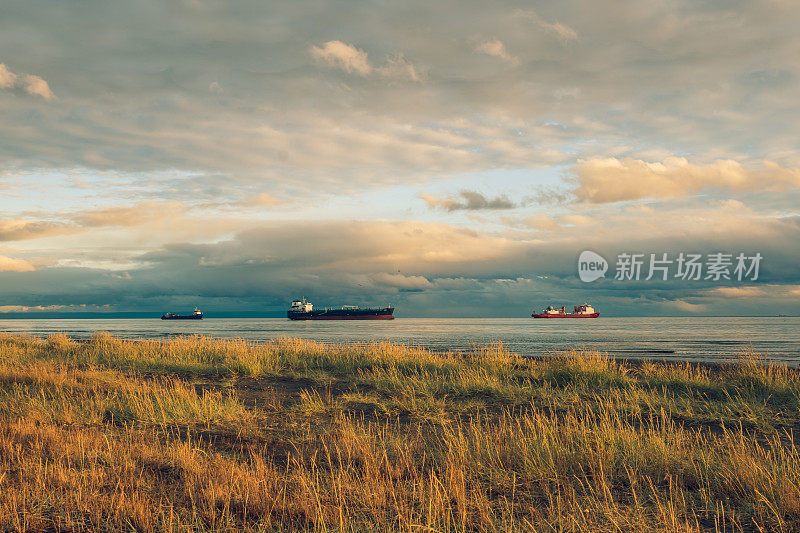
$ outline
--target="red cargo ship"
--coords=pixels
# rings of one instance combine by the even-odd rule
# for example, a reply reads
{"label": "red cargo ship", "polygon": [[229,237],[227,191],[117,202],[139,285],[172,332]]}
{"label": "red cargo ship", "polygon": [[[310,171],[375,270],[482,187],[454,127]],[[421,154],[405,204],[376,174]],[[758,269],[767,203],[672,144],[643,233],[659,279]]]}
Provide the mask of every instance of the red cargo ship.
{"label": "red cargo ship", "polygon": [[600,312],[596,312],[592,306],[586,303],[580,306],[574,306],[574,313],[568,313],[565,311],[565,307],[560,308],[556,308],[552,306],[548,306],[542,313],[534,313],[530,316],[534,318],[597,318]]}

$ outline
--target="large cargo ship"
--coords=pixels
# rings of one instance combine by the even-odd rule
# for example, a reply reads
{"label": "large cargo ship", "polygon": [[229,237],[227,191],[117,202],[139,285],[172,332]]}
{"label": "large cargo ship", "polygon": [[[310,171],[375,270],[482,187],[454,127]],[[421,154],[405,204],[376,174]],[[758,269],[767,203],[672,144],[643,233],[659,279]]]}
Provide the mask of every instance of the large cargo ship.
{"label": "large cargo ship", "polygon": [[166,313],[160,318],[163,320],[199,320],[203,318],[203,314],[199,309],[195,308],[192,314],[188,315],[183,315],[171,313]]}
{"label": "large cargo ship", "polygon": [[340,308],[330,309],[314,310],[312,303],[303,299],[293,301],[290,310],[287,311],[287,317],[292,320],[389,320],[394,319],[393,314],[394,308],[390,307],[380,308],[367,308],[361,309],[356,306],[343,306]]}
{"label": "large cargo ship", "polygon": [[560,308],[556,308],[552,306],[548,306],[542,313],[534,313],[530,316],[534,318],[597,318],[600,312],[596,312],[592,306],[586,303],[579,306],[574,306],[574,313],[567,313],[564,306]]}

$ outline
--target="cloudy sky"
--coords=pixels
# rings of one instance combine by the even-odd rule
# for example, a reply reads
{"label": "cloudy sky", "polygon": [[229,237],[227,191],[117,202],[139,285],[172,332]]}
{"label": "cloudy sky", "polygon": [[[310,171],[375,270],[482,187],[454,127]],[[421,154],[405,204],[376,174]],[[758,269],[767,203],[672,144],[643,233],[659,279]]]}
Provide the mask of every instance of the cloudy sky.
{"label": "cloudy sky", "polygon": [[[573,305],[588,300],[608,315],[800,313],[800,64],[799,3],[788,0],[541,2],[289,2],[186,0],[80,1],[4,0],[0,14],[0,312],[165,312],[200,307],[209,315],[244,311],[277,317],[294,297],[305,296],[318,305],[393,303],[399,316],[524,316],[551,303]],[[652,278],[615,279],[620,252],[677,258],[680,253],[762,255],[758,279],[710,279]],[[587,284],[578,279],[577,258],[584,249],[598,252],[610,262],[606,277]]]}

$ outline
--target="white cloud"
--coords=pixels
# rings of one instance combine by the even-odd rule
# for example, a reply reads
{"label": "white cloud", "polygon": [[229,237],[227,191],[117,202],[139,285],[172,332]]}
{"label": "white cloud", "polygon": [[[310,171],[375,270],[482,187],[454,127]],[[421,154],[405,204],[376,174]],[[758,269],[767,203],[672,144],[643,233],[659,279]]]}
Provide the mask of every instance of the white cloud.
{"label": "white cloud", "polygon": [[419,82],[423,77],[423,73],[401,53],[397,53],[392,56],[388,56],[384,64],[375,68],[369,62],[367,52],[354,46],[338,40],[326,42],[322,47],[312,46],[310,52],[315,59],[323,61],[332,67],[339,68],[347,73],[360,75],[365,77],[375,73],[384,78],[392,80],[405,80]]}
{"label": "white cloud", "polygon": [[510,64],[515,65],[519,62],[518,58],[510,55],[507,51],[504,43],[499,40],[496,39],[487,41],[480,44],[475,47],[475,52],[486,54],[492,56],[497,57]]}
{"label": "white cloud", "polygon": [[325,43],[322,47],[312,46],[310,50],[311,55],[315,58],[326,62],[329,66],[339,68],[348,73],[356,73],[363,76],[367,76],[372,72],[372,68],[368,60],[367,52],[338,40],[333,40]]}
{"label": "white cloud", "polygon": [[42,78],[38,76],[30,74],[25,74],[22,76],[23,82],[23,87],[26,92],[32,95],[38,95],[45,99],[52,99],[54,96],[47,82]]}
{"label": "white cloud", "polygon": [[4,63],[0,63],[0,88],[11,88],[15,86],[18,77],[15,73],[11,72],[8,68]]}
{"label": "white cloud", "polygon": [[12,73],[4,63],[0,63],[0,88],[9,89],[20,89],[31,95],[35,95],[40,96],[45,99],[51,99],[55,97],[48,84],[44,79],[39,76],[25,73],[18,74]]}

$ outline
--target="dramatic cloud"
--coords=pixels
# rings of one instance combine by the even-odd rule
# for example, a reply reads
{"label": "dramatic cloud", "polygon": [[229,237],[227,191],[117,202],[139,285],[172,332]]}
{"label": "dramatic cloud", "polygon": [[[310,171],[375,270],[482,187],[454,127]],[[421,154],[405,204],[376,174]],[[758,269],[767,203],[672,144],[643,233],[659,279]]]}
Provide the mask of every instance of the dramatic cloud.
{"label": "dramatic cloud", "polygon": [[354,73],[366,76],[372,72],[372,68],[368,60],[366,52],[353,46],[338,40],[335,40],[326,42],[322,47],[312,46],[310,50],[311,55],[317,59],[324,61],[330,66],[340,68],[348,73]]}
{"label": "dramatic cloud", "polygon": [[511,209],[518,206],[505,196],[500,196],[493,198],[488,198],[482,194],[474,191],[463,190],[459,194],[460,198],[449,197],[445,198],[425,193],[420,193],[419,198],[423,199],[429,207],[443,209],[447,211],[468,210],[494,210]]}
{"label": "dramatic cloud", "polygon": [[691,164],[686,158],[672,157],[660,162],[649,162],[628,158],[620,160],[615,158],[593,159],[581,162],[573,169],[579,179],[575,194],[578,200],[596,203],[602,203],[645,198],[674,198],[712,188],[719,188],[743,191],[771,190],[775,191],[797,189],[800,185],[800,168],[785,168],[771,161],[765,161],[759,168],[749,169],[739,162],[731,160],[718,160],[706,165]]}
{"label": "dramatic cloud", "polygon": [[4,63],[0,63],[0,89],[4,89],[17,88],[31,95],[39,96],[47,100],[55,97],[46,81],[39,76],[25,73],[20,74],[16,74],[10,71]]}
{"label": "dramatic cloud", "polygon": [[[800,79],[796,63],[796,5],[715,3],[697,5],[643,1],[635,11],[618,4],[602,7],[571,1],[538,7],[536,11],[516,11],[517,4],[503,2],[452,9],[445,5],[415,2],[380,7],[381,15],[340,5],[293,2],[266,10],[260,5],[229,3],[211,8],[200,3],[181,4],[179,16],[157,1],[110,7],[96,0],[85,1],[81,10],[10,1],[0,21],[0,49],[4,49],[3,85],[23,83],[19,69],[35,73],[57,87],[58,105],[41,106],[41,98],[0,98],[0,159],[15,168],[144,173],[172,199],[181,193],[152,176],[171,171],[190,173],[207,183],[206,191],[268,184],[275,195],[367,190],[492,169],[528,170],[607,156],[657,162],[671,153],[685,154],[692,161],[768,159],[788,168],[795,164],[797,112],[793,103]],[[491,61],[476,61],[475,45],[499,58],[518,58],[520,67],[499,72]],[[82,37],[102,26],[112,38],[96,47]],[[47,55],[56,49],[72,51],[55,59]],[[31,83],[31,90],[48,95],[43,85]],[[335,69],[322,74],[310,62]]]}
{"label": "dramatic cloud", "polygon": [[[275,224],[238,233],[231,239],[209,244],[172,244],[138,257],[139,266],[111,276],[96,269],[46,268],[33,272],[3,272],[7,304],[28,306],[81,303],[127,310],[158,309],[170,305],[198,305],[219,311],[268,309],[279,315],[291,298],[306,294],[319,305],[394,303],[407,316],[452,314],[464,316],[495,315],[522,316],[543,297],[567,301],[590,299],[608,314],[698,312],[731,312],[730,299],[737,299],[736,312],[746,312],[754,301],[764,302],[769,294],[781,292],[784,296],[775,299],[775,309],[788,310],[797,304],[798,276],[793,266],[800,260],[800,250],[783,244],[800,237],[799,221],[746,219],[738,225],[720,223],[720,227],[704,227],[694,221],[655,233],[652,225],[628,231],[636,217],[628,216],[601,221],[604,231],[573,227],[545,241],[529,233],[494,234],[443,224],[412,222],[320,222],[313,224]],[[613,275],[589,285],[581,283],[574,272],[577,255],[584,249],[592,249],[611,260],[621,251],[651,252],[686,250],[701,253],[758,249],[764,257],[758,284],[704,281],[614,281]]]}
{"label": "dramatic cloud", "polygon": [[[506,253],[520,244],[503,238],[488,238],[482,234],[449,225],[408,221],[398,222],[328,222],[310,225],[283,224],[240,233],[235,240],[226,244],[174,249],[176,256],[169,250],[144,256],[150,262],[183,256],[187,253],[198,255],[209,265],[258,264],[288,267],[294,272],[329,268],[335,271],[351,273],[393,272],[429,265],[433,269],[458,268],[461,262],[482,262]],[[304,242],[305,246],[297,246],[297,242]]]}
{"label": "dramatic cloud", "polygon": [[495,39],[493,40],[487,41],[480,44],[475,47],[476,52],[485,54],[497,57],[510,64],[515,65],[519,62],[519,58],[509,55],[503,42],[499,40]]}

